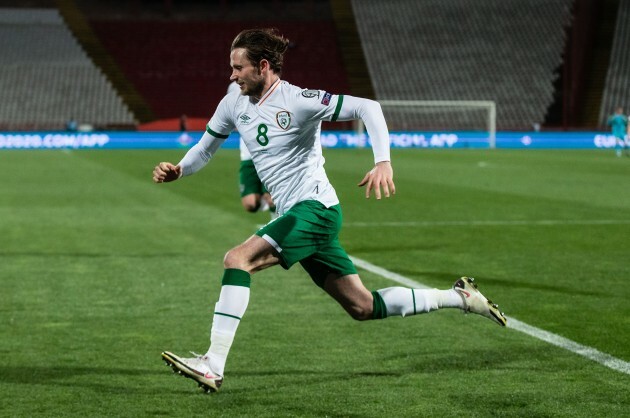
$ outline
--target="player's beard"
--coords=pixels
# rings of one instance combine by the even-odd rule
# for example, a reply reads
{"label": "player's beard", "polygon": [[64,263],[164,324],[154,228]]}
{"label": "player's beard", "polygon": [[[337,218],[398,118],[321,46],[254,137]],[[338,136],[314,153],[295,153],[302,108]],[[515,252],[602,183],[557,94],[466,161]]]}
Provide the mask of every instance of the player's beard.
{"label": "player's beard", "polygon": [[254,99],[258,100],[261,98],[264,88],[265,81],[261,74],[259,69],[259,75],[258,73],[259,78],[253,79],[249,82],[246,81],[244,84],[245,89],[242,89],[241,94],[252,97]]}

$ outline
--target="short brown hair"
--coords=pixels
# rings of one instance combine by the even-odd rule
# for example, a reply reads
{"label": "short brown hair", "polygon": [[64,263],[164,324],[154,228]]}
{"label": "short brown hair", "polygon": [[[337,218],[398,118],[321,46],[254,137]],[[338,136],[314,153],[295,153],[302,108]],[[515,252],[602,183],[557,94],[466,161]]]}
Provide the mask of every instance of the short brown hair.
{"label": "short brown hair", "polygon": [[277,74],[281,74],[283,63],[283,55],[286,51],[289,44],[289,40],[279,34],[277,29],[273,28],[268,28],[264,29],[250,29],[240,32],[235,38],[230,49],[244,48],[248,58],[256,67],[263,58],[268,61],[272,70]]}

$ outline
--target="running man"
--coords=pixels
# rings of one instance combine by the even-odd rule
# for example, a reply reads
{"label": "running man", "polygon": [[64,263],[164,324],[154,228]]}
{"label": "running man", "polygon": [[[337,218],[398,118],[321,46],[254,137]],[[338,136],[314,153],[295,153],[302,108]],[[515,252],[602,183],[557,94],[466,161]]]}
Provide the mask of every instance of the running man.
{"label": "running man", "polygon": [[389,146],[389,133],[380,105],[372,100],[296,87],[281,79],[282,63],[289,41],[272,29],[254,29],[241,32],[233,41],[230,54],[231,80],[240,86],[241,95],[229,94],[223,98],[209,122],[201,141],[191,148],[177,165],[163,161],[154,168],[153,179],[156,183],[169,182],[195,173],[204,167],[233,129],[238,130],[252,156],[255,167],[263,183],[273,196],[279,216],[260,229],[243,243],[228,251],[225,256],[221,291],[215,307],[210,337],[210,347],[205,355],[187,358],[165,351],[161,356],[175,371],[194,380],[208,392],[217,391],[223,383],[225,365],[235,334],[249,302],[251,276],[261,270],[277,265],[287,269],[299,261],[315,283],[340,304],[353,319],[360,320],[382,319],[391,316],[409,316],[445,308],[456,308],[481,315],[502,326],[506,326],[506,319],[496,305],[486,299],[477,289],[473,279],[464,277],[455,281],[453,287],[445,290],[393,287],[372,291],[365,288],[353,264],[339,242],[338,236],[342,222],[342,212],[335,190],[326,177],[320,139],[321,121],[342,121],[362,119],[371,138],[375,164],[357,185],[365,187],[365,197],[388,198],[395,193]]}

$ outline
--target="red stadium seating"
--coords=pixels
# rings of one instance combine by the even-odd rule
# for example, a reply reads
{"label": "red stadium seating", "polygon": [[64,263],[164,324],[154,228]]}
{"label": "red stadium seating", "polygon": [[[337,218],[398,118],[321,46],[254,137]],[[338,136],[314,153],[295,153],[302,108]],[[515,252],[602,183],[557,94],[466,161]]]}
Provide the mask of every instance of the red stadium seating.
{"label": "red stadium seating", "polygon": [[334,22],[287,22],[245,23],[190,21],[140,21],[118,20],[91,20],[90,24],[105,47],[114,58],[128,78],[149,104],[157,117],[161,119],[179,117],[182,113],[194,118],[208,118],[226,91],[231,71],[229,65],[229,48],[234,36],[244,28],[255,27],[275,27],[291,41],[290,49],[285,56],[283,78],[300,87],[325,89],[334,93],[350,93],[337,42]]}

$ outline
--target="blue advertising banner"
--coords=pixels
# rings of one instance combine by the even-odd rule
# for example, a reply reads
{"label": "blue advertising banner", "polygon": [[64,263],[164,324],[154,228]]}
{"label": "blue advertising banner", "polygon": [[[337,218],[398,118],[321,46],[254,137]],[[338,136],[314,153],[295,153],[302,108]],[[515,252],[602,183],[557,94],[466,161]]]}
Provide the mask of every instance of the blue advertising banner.
{"label": "blue advertising banner", "polygon": [[[0,132],[0,149],[161,149],[188,148],[198,141],[204,132],[127,132],[114,131],[104,132],[71,133],[67,132]],[[605,132],[496,132],[496,148],[543,149],[582,149],[615,148],[615,137]],[[488,148],[488,132],[470,132],[391,132],[390,139],[392,148]],[[360,134],[350,131],[324,131],[321,135],[322,146],[326,148],[358,148],[371,146],[367,134]],[[238,133],[232,133],[224,143],[223,148],[238,148]]]}

